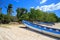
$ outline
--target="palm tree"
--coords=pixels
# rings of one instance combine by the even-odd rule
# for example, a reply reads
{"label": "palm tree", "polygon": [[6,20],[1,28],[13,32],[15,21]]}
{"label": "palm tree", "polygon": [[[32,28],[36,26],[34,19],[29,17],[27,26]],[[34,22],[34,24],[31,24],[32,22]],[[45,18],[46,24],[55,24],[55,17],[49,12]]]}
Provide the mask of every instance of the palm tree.
{"label": "palm tree", "polygon": [[11,15],[13,11],[12,10],[12,4],[9,4],[7,10],[7,14],[10,15]]}
{"label": "palm tree", "polygon": [[2,12],[2,8],[0,8],[0,15]]}

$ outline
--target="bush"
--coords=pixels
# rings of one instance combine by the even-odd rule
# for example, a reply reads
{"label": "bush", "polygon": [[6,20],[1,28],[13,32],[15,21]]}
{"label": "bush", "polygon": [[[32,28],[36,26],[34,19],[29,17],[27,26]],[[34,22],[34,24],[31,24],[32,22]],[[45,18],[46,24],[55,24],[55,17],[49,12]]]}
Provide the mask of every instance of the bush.
{"label": "bush", "polygon": [[1,23],[5,24],[10,22],[11,20],[11,16],[6,15],[2,14],[0,14],[0,23]]}

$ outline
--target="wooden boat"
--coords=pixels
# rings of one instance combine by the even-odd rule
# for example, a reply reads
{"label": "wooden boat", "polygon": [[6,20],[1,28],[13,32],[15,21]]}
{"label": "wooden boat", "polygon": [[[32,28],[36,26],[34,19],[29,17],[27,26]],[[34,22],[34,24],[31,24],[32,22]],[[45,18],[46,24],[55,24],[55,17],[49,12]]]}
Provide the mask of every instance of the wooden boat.
{"label": "wooden boat", "polygon": [[46,34],[54,36],[60,38],[60,29],[52,28],[44,26],[38,25],[28,21],[24,20],[21,22],[26,25],[26,26],[30,28],[38,31]]}

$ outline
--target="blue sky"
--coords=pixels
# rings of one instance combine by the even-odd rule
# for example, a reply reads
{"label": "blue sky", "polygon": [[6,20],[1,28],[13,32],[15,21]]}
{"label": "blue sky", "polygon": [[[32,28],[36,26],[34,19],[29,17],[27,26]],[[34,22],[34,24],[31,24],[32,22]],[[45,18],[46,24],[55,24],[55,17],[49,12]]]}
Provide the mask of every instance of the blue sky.
{"label": "blue sky", "polygon": [[2,11],[5,15],[6,13],[6,8],[8,5],[9,4],[13,4],[13,8],[14,12],[13,15],[16,15],[16,12],[15,11],[17,7],[24,8],[28,9],[29,11],[31,7],[32,8],[39,9],[45,11],[50,11],[55,12],[55,13],[59,18],[60,16],[60,0],[0,0],[0,7],[4,8],[3,9]]}

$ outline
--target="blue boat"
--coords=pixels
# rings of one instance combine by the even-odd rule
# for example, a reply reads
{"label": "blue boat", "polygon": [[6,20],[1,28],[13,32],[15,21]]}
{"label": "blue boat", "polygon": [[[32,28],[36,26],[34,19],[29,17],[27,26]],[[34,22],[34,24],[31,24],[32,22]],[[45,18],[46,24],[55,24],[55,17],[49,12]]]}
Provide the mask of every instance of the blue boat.
{"label": "blue boat", "polygon": [[51,26],[56,24],[52,23],[54,22],[40,22],[37,24],[42,24]]}
{"label": "blue boat", "polygon": [[30,28],[38,31],[44,33],[57,37],[59,37],[60,39],[60,29],[52,28],[44,26],[38,25],[28,21],[24,20],[21,22],[26,25],[26,26]]}

